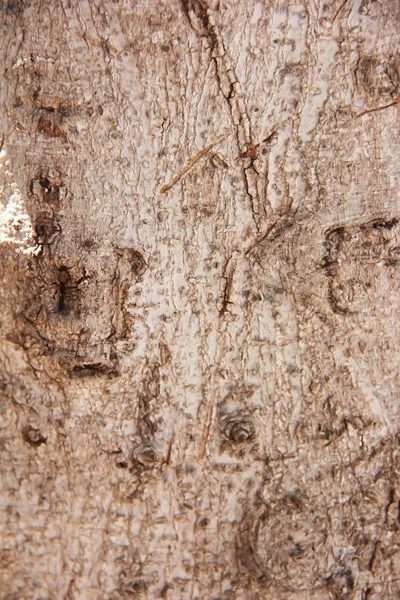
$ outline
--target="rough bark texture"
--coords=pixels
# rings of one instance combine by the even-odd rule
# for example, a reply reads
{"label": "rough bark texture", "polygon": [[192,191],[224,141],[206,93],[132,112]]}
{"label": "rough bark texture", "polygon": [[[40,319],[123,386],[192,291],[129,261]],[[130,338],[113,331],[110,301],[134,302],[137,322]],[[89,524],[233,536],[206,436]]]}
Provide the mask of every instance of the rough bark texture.
{"label": "rough bark texture", "polygon": [[1,512],[0,597],[4,600],[117,600],[128,598],[191,600],[328,600],[337,598],[384,600],[400,597],[399,294],[400,270],[399,123],[399,6],[394,0],[113,0],[3,0],[1,4],[2,132],[1,311]]}

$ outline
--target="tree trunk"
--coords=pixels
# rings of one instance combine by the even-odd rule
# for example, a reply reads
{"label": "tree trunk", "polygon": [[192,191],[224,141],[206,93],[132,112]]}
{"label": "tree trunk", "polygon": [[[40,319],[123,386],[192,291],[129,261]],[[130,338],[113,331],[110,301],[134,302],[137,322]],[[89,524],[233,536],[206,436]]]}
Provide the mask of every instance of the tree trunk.
{"label": "tree trunk", "polygon": [[326,600],[331,599],[388,600],[400,596],[399,289],[400,284],[399,103],[398,3],[393,0],[276,0],[3,0],[1,7],[2,111],[1,329],[1,529],[0,597],[5,600],[119,600],[125,598],[189,600]]}

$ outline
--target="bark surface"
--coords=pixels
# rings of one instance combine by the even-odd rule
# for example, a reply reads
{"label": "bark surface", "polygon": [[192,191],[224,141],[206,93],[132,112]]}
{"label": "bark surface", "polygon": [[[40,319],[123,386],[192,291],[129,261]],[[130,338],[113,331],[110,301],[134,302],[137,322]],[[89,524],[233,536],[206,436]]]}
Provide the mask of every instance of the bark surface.
{"label": "bark surface", "polygon": [[0,233],[1,306],[0,383],[1,511],[0,597],[5,600],[120,600],[127,598],[190,600],[392,600],[400,595],[399,285],[400,281],[399,112],[399,5],[393,0],[206,0],[3,0],[1,7],[1,212]]}

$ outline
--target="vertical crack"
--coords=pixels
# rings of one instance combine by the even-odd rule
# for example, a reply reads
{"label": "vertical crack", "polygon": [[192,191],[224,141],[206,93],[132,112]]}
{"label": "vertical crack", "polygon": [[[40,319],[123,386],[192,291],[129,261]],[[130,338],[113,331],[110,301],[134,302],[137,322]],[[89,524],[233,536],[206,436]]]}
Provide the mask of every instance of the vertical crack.
{"label": "vertical crack", "polygon": [[232,62],[226,51],[225,44],[210,10],[203,0],[181,0],[182,9],[192,29],[199,37],[204,37],[208,40],[212,60],[215,66],[215,71],[219,89],[227,102],[233,125],[241,162],[245,191],[250,201],[253,218],[257,228],[259,230],[258,217],[260,212],[259,207],[259,197],[256,182],[258,174],[254,167],[252,153],[255,146],[252,141],[250,121],[247,113],[242,90]]}

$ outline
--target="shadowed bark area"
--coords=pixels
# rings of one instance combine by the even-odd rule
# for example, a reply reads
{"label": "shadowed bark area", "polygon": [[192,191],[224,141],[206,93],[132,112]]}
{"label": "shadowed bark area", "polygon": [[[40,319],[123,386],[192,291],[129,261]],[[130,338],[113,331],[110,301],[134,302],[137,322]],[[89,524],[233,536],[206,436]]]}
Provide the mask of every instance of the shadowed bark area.
{"label": "shadowed bark area", "polygon": [[398,3],[390,0],[268,1],[202,0],[30,0],[1,3],[0,214],[1,328],[0,353],[0,597],[5,600],[122,600],[126,598],[189,600],[391,600],[400,596],[399,287],[400,283],[399,102]]}

